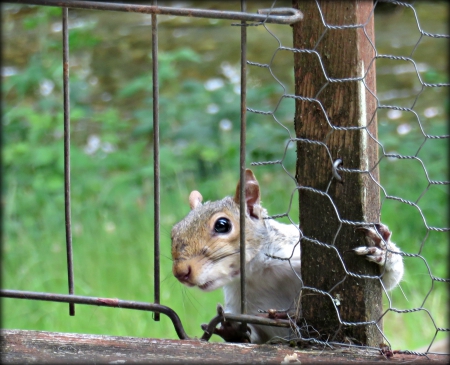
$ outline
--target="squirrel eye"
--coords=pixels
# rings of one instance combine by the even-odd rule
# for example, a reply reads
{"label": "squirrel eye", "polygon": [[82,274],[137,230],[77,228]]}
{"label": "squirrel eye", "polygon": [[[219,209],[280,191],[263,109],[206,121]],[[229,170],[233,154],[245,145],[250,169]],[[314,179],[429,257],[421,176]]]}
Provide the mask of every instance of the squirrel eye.
{"label": "squirrel eye", "polygon": [[222,218],[217,219],[217,220],[214,225],[214,231],[217,233],[223,234],[228,233],[231,231],[232,226],[230,220],[222,217]]}

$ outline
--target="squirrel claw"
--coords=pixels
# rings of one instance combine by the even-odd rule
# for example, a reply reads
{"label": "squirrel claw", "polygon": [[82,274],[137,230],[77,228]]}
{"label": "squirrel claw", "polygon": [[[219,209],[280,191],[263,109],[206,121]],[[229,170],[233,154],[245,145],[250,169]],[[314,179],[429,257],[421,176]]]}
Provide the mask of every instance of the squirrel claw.
{"label": "squirrel claw", "polygon": [[353,249],[354,253],[358,255],[364,255],[367,260],[369,261],[374,262],[382,266],[385,265],[386,255],[385,251],[382,249],[376,247],[372,247],[362,246],[363,247],[358,247]]}
{"label": "squirrel claw", "polygon": [[353,252],[358,255],[364,256],[367,260],[375,263],[379,265],[383,268],[382,277],[383,284],[387,290],[390,290],[397,286],[403,276],[404,268],[402,259],[399,248],[391,241],[392,233],[386,225],[379,223],[369,227],[362,226],[355,229],[364,233],[368,245],[354,248]]}
{"label": "squirrel claw", "polygon": [[386,225],[379,223],[374,225],[374,227],[369,227],[361,226],[354,229],[362,232],[366,235],[366,239],[368,242],[369,246],[375,246],[383,249],[385,243],[389,241],[392,234]]}
{"label": "squirrel claw", "polygon": [[385,265],[387,256],[391,256],[390,254],[386,255],[386,248],[390,249],[390,239],[391,233],[388,228],[388,227],[382,224],[375,224],[374,227],[367,227],[363,226],[355,228],[355,230],[361,231],[365,234],[367,243],[369,245],[358,247],[353,249],[354,253],[358,255],[363,255],[369,261],[374,262],[381,266]]}

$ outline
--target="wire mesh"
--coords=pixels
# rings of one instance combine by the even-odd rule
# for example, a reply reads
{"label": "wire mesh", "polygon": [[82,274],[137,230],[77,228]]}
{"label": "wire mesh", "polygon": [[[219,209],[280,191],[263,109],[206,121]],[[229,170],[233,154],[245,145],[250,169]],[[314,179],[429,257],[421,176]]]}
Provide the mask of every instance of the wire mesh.
{"label": "wire mesh", "polygon": [[[332,242],[322,242],[311,237],[302,236],[302,242],[309,242],[335,251],[344,269],[344,275],[337,285],[328,290],[311,287],[303,282],[303,288],[322,296],[333,303],[340,324],[346,326],[375,325],[389,345],[393,337],[386,334],[379,325],[383,317],[388,331],[391,322],[401,321],[399,316],[420,312],[429,317],[428,346],[424,352],[428,352],[437,338],[444,342],[448,331],[445,310],[433,312],[427,308],[430,293],[437,294],[436,283],[448,283],[449,279],[439,275],[446,275],[442,270],[438,276],[434,267],[440,259],[431,255],[427,258],[423,255],[424,247],[438,245],[444,249],[447,244],[449,229],[447,225],[445,203],[439,211],[442,216],[432,223],[424,211],[429,203],[432,207],[436,202],[421,200],[432,187],[448,186],[445,148],[434,155],[442,164],[441,174],[434,170],[435,178],[431,177],[425,162],[428,158],[422,147],[427,144],[430,153],[434,141],[448,141],[449,136],[442,123],[446,119],[447,109],[444,98],[422,100],[427,92],[442,95],[440,89],[450,86],[449,82],[432,82],[428,70],[438,68],[430,59],[430,54],[439,47],[436,43],[433,49],[432,40],[449,38],[449,34],[441,34],[424,31],[415,7],[420,7],[425,4],[414,4],[400,2],[376,3],[367,22],[360,24],[333,24],[328,22],[322,10],[323,3],[315,1],[323,26],[323,33],[310,48],[294,48],[282,45],[278,37],[267,29],[279,44],[269,63],[248,62],[252,66],[268,69],[284,91],[272,111],[255,108],[249,105],[248,112],[269,116],[286,131],[287,142],[284,154],[277,160],[252,162],[253,166],[280,164],[292,179],[292,189],[308,190],[317,196],[325,196],[340,225]],[[405,259],[407,279],[402,282],[397,290],[391,293],[385,290],[385,308],[381,317],[368,322],[349,322],[339,316],[339,302],[334,296],[334,290],[347,276],[373,278],[379,277],[359,275],[347,269],[343,255],[337,250],[335,243],[342,225],[358,226],[365,223],[344,219],[329,192],[333,180],[340,181],[347,173],[368,174],[381,191],[381,206],[378,216],[384,211],[386,223],[394,226],[393,233]],[[391,26],[393,47],[388,50],[400,53],[385,53],[379,49],[377,43],[372,44],[375,55],[361,77],[347,76],[336,78],[328,74],[324,60],[330,56],[318,50],[327,32],[333,31],[337,38],[348,29],[363,28],[368,41],[373,43],[365,31],[368,23],[378,6],[381,10],[397,14],[391,17],[402,24],[398,27],[417,28],[413,33],[398,35],[399,29]],[[327,109],[323,102],[325,90],[333,84],[346,82],[358,83],[376,98],[376,113],[369,124],[378,116],[379,126],[378,136],[370,133],[367,127],[354,126],[342,127],[333,123],[332,110]],[[323,75],[322,87],[315,93],[314,97],[287,92],[287,86],[278,80],[273,67],[277,53],[282,51],[306,54],[314,56]],[[296,143],[315,145],[326,150],[330,168],[330,180],[325,190],[298,185],[294,172],[284,162],[290,145]],[[363,129],[379,147],[380,152],[378,162],[366,169],[353,169],[346,167],[342,160],[333,156],[327,141],[334,132],[356,130]],[[324,121],[328,124],[329,130],[325,140],[299,138],[277,118],[277,108],[285,98],[292,98],[304,103],[313,103]],[[402,291],[402,287],[414,286],[414,272],[422,264],[430,280],[428,289],[422,291],[419,299],[407,300],[419,296],[412,287]],[[377,69],[377,87],[379,91],[375,93],[365,82],[368,70],[375,64]],[[407,84],[402,78],[405,72],[410,79],[411,90],[391,90],[392,95],[384,91],[388,87]],[[422,225],[425,231],[420,237],[411,237],[407,232],[410,225]],[[394,139],[410,134],[411,138],[397,146],[402,152],[390,151]],[[392,176],[404,170],[403,177],[410,176],[410,182],[396,176],[397,188],[392,188]],[[296,221],[290,215],[292,196],[287,212],[276,215],[271,218],[288,217],[294,225]],[[311,341],[310,337],[303,335],[299,327],[295,332],[300,340]],[[411,160],[417,163],[417,168],[398,166]],[[441,199],[447,203],[448,190],[441,190]],[[390,213],[390,203],[400,203],[394,209],[398,215]],[[429,54],[419,54],[426,42]],[[381,178],[377,179],[372,173],[379,167]],[[414,186],[420,179],[423,189],[418,191]],[[376,31],[387,33],[380,24],[376,24]],[[410,50],[404,53],[403,42],[408,43]],[[417,193],[416,197],[410,197],[408,193],[410,189]],[[442,112],[441,123],[434,118]],[[411,209],[420,216],[412,218]],[[431,232],[440,233],[431,240]],[[389,98],[399,104],[386,103]],[[443,345],[443,351],[448,351],[447,345]],[[331,343],[318,341],[324,346]],[[319,160],[317,164],[328,165]],[[303,166],[299,160],[299,170]],[[387,66],[387,60],[393,61]],[[406,352],[420,354],[413,351]]]}

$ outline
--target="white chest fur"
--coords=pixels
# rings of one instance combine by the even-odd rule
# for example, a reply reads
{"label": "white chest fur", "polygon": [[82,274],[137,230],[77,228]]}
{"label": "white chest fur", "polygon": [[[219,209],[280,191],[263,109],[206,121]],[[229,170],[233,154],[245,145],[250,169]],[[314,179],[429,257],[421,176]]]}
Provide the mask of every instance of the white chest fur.
{"label": "white chest fur", "polygon": [[[300,245],[298,244],[300,235],[299,230],[294,225],[285,225],[268,219],[267,226],[269,234],[268,240],[246,265],[246,288],[247,314],[257,314],[259,310],[275,309],[280,310],[293,310],[297,301],[300,287],[300,281],[298,275],[300,275]],[[249,325],[251,329],[251,343],[258,343],[265,342],[276,336],[286,337],[289,333],[289,329],[265,326]],[[225,312],[240,313],[240,280],[238,279],[224,286],[225,306]],[[268,257],[267,255],[283,258],[291,257],[290,261]]]}

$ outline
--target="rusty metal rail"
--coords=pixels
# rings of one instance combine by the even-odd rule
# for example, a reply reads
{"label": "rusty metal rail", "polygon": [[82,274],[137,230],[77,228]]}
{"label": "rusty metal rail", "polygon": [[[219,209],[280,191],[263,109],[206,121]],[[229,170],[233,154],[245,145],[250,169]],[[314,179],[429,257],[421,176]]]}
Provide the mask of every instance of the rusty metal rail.
{"label": "rusty metal rail", "polygon": [[177,334],[180,339],[189,339],[189,337],[184,330],[180,318],[174,310],[166,306],[158,304],[134,301],[123,300],[115,298],[106,298],[72,295],[26,291],[14,290],[8,290],[2,289],[0,292],[0,297],[20,299],[37,300],[70,303],[122,308],[149,311],[156,313],[161,313],[169,317],[172,322]]}
{"label": "rusty metal rail", "polygon": [[[37,300],[75,304],[80,304],[130,309],[146,311],[150,311],[156,313],[161,313],[169,317],[171,320],[179,339],[192,339],[186,333],[179,317],[175,311],[169,307],[160,304],[135,301],[123,300],[116,298],[107,298],[73,295],[49,293],[16,290],[0,289],[0,297],[19,299]],[[255,324],[282,327],[290,327],[291,323],[289,320],[267,318],[260,316],[225,313],[225,314],[215,316],[208,324],[201,339],[208,341],[214,332],[214,329],[222,320]]]}
{"label": "rusty metal rail", "polygon": [[151,14],[180,16],[204,18],[221,19],[262,22],[281,24],[293,24],[303,19],[303,13],[297,9],[287,8],[261,9],[257,12],[260,14],[251,14],[243,12],[227,11],[186,8],[177,8],[161,6],[103,2],[73,0],[75,1],[59,0],[9,0],[10,3],[32,4],[36,5],[66,7],[74,9],[104,10],[130,12]]}

